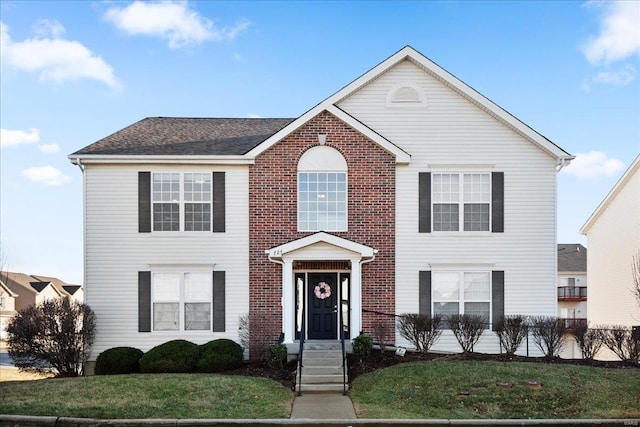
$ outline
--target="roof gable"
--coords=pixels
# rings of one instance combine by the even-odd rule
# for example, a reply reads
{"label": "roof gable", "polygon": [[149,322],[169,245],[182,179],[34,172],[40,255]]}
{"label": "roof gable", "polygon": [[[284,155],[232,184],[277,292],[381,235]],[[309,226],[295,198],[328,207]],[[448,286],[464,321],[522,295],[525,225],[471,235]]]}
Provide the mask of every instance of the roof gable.
{"label": "roof gable", "polygon": [[[482,95],[478,92],[409,46],[402,49],[379,64],[323,101],[276,133],[252,150],[247,154],[253,156],[258,155],[298,128],[324,110],[331,112],[340,101],[348,97],[382,75],[395,66],[405,60],[410,61],[477,106],[510,128],[554,158],[559,159],[565,164],[574,158],[549,140]],[[397,156],[398,162],[408,162],[408,153],[407,157]],[[350,116],[345,122],[353,126],[352,122],[357,120]],[[365,125],[359,122],[358,123],[370,132],[376,133]],[[382,137],[385,142],[391,143]],[[397,146],[397,150],[402,151]]]}
{"label": "roof gable", "polygon": [[636,173],[640,173],[640,155],[638,155],[629,167],[607,195],[587,220],[580,230],[580,234],[587,235],[590,229],[596,221],[612,202],[620,192]]}

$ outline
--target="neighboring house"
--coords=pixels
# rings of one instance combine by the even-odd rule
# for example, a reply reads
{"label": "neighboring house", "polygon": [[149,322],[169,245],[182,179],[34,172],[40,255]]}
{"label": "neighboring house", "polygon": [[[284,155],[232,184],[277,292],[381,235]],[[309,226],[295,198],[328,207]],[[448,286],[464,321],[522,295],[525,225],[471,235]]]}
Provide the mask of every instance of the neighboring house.
{"label": "neighboring house", "polygon": [[[386,331],[385,342],[408,345],[395,331],[394,313],[482,314],[490,328],[502,314],[557,315],[556,261],[556,174],[573,157],[409,46],[404,48],[296,119],[249,119],[145,118],[68,156],[82,169],[84,181],[85,279],[86,301],[97,314],[97,334],[92,357],[113,346],[134,346],[144,350],[178,337],[200,344],[219,337],[238,340],[239,317],[249,315],[252,355],[281,338],[292,350],[301,333],[313,340],[338,340],[342,328],[350,340],[362,332]],[[488,331],[476,347],[476,351],[499,352],[496,336]],[[433,350],[459,351],[459,345],[447,330]]]}
{"label": "neighboring house", "polygon": [[9,320],[14,316],[16,312],[15,305],[15,301],[18,296],[18,294],[14,292],[6,286],[0,278],[0,340],[7,340],[7,335],[6,330]]}
{"label": "neighboring house", "polygon": [[15,310],[18,311],[31,305],[35,305],[43,302],[71,295],[63,289],[65,283],[56,278],[23,274],[24,273],[0,272],[0,280],[8,289],[17,294],[15,301]]}
{"label": "neighboring house", "polygon": [[[557,244],[558,266],[558,317],[564,320],[565,326],[570,330],[579,325],[587,323],[587,250],[582,244]],[[560,355],[565,358],[579,358],[581,354],[574,340],[570,339]]]}
{"label": "neighboring house", "polygon": [[588,267],[589,298],[587,302],[590,325],[618,325],[631,326],[640,325],[640,304],[634,297],[632,291],[633,282],[632,265],[635,257],[640,257],[640,156],[638,156],[589,218],[580,231],[587,236],[589,250]]}

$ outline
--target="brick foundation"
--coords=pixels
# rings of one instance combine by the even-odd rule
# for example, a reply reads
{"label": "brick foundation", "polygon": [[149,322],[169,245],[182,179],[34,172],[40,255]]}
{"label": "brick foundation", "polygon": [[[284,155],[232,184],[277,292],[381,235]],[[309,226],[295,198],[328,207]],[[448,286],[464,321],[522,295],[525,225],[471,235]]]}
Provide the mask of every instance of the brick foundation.
{"label": "brick foundation", "polygon": [[[282,330],[282,266],[269,261],[265,250],[303,237],[312,233],[297,231],[297,162],[306,150],[318,145],[318,134],[326,134],[326,145],[339,150],[346,160],[348,167],[348,231],[331,233],[341,237],[379,250],[375,260],[362,266],[362,309],[389,313],[395,313],[395,158],[379,146],[331,114],[325,111],[257,157],[249,172],[250,302],[251,353],[253,358],[262,356],[265,347],[276,342]],[[394,318],[363,312],[362,327],[365,333],[372,335],[377,322],[384,322],[386,329],[394,328]]]}

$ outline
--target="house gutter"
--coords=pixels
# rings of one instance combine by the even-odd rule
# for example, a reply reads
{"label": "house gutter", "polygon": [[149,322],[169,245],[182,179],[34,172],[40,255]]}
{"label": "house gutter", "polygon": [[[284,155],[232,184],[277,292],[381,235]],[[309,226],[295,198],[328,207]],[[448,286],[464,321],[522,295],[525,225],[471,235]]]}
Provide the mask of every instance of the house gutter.
{"label": "house gutter", "polygon": [[557,159],[556,166],[556,171],[559,172],[563,169],[564,166],[568,166],[575,157],[576,156],[571,156],[569,157],[560,157]]}

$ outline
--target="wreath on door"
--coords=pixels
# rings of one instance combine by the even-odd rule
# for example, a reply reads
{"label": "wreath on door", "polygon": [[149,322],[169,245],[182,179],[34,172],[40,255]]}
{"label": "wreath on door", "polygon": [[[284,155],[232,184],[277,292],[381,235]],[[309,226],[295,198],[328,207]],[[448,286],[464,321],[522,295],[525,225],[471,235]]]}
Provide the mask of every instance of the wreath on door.
{"label": "wreath on door", "polygon": [[320,282],[319,284],[315,286],[314,291],[315,296],[319,299],[323,300],[331,296],[331,287],[325,282]]}

